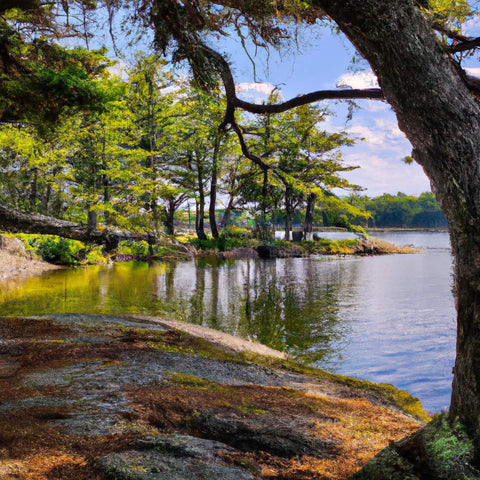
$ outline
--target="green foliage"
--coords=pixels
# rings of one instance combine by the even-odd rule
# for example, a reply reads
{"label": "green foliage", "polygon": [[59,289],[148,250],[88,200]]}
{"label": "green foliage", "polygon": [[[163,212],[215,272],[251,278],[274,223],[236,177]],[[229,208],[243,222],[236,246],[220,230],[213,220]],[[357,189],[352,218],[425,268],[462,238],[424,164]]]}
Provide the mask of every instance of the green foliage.
{"label": "green foliage", "polygon": [[352,195],[346,200],[352,205],[365,210],[371,214],[371,218],[369,222],[369,227],[423,228],[447,228],[447,221],[440,207],[436,201],[434,194],[430,192],[423,193],[417,197],[405,195],[404,193],[398,191],[397,195],[385,194],[372,198],[364,196]]}
{"label": "green foliage", "polygon": [[107,259],[103,253],[103,248],[100,246],[94,246],[89,248],[86,254],[85,259],[87,264],[92,265],[104,265],[108,263]]}
{"label": "green foliage", "polygon": [[217,250],[221,252],[231,250],[242,247],[248,247],[252,246],[252,242],[250,238],[248,238],[241,236],[226,236],[222,234],[216,239],[212,238],[208,238],[203,240],[197,238],[192,240],[191,242],[197,249],[206,251],[211,250]]}
{"label": "green foliage", "polygon": [[80,241],[68,239],[53,235],[25,234],[3,234],[1,235],[13,236],[21,240],[25,246],[26,250],[34,254],[39,256],[44,260],[54,264],[72,266],[83,264],[106,264],[108,261],[103,252],[102,246],[86,245]]}
{"label": "green foliage", "polygon": [[48,238],[37,245],[37,252],[45,261],[56,264],[63,265],[76,265],[78,261],[75,255],[71,241],[64,238],[52,239],[54,238]]}
{"label": "green foliage", "polygon": [[149,255],[149,249],[147,241],[134,241],[128,240],[120,242],[117,251],[118,254],[129,255],[140,257],[145,257]]}
{"label": "green foliage", "polygon": [[221,236],[225,237],[226,238],[250,238],[252,235],[252,231],[249,229],[240,226],[234,225],[229,225],[223,229]]}
{"label": "green foliage", "polygon": [[0,39],[2,46],[2,74],[0,84],[0,116],[2,121],[28,121],[37,123],[37,128],[41,130],[57,121],[66,107],[90,111],[102,109],[110,94],[97,80],[104,74],[105,68],[113,63],[104,56],[105,50],[90,50],[79,48],[68,49],[46,38],[43,29],[41,37],[31,40],[37,36],[25,34],[25,22],[30,21],[18,11],[11,10],[8,15],[0,20]]}
{"label": "green foliage", "polygon": [[473,456],[473,442],[462,425],[458,423],[451,425],[448,421],[444,413],[434,420],[436,428],[432,432],[432,436],[427,440],[426,444],[427,454],[431,457],[431,461],[441,478],[449,479],[454,478],[459,478],[456,474],[459,468],[471,463]]}

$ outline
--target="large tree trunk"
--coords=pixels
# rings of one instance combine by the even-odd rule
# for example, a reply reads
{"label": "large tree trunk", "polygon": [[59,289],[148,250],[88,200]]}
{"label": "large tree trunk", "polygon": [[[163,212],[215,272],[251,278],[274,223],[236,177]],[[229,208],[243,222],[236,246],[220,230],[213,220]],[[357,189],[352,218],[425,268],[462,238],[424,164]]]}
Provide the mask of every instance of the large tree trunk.
{"label": "large tree trunk", "polygon": [[452,400],[450,418],[457,418],[475,434],[477,449],[480,444],[480,142],[480,104],[469,91],[439,45],[431,28],[413,0],[371,0],[367,2],[330,0],[319,0],[321,4],[367,59],[376,73],[385,96],[396,112],[400,128],[404,131],[414,147],[414,157],[423,167],[430,180],[434,191],[448,220],[455,263],[455,283],[458,323],[457,355],[455,364]]}
{"label": "large tree trunk", "polygon": [[12,208],[0,205],[0,229],[15,232],[46,234],[50,234],[91,243],[104,244],[108,250],[112,250],[118,246],[119,241],[129,238],[144,238],[144,235],[133,236],[124,234],[106,229],[101,231],[97,230],[91,230],[88,226],[43,215],[28,214]]}

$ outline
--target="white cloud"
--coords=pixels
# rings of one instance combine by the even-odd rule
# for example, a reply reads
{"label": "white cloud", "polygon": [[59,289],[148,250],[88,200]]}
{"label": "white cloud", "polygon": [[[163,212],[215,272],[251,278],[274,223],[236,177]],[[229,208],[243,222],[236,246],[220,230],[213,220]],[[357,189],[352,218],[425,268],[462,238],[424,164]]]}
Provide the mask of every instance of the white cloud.
{"label": "white cloud", "polygon": [[476,16],[471,19],[465,22],[462,26],[462,30],[465,35],[472,36],[480,36],[480,17]]}
{"label": "white cloud", "polygon": [[107,68],[111,75],[119,77],[122,79],[126,79],[128,67],[126,63],[121,60],[117,59],[115,64]]}
{"label": "white cloud", "polygon": [[344,88],[349,87],[355,89],[378,88],[378,82],[376,77],[372,71],[360,71],[362,72],[348,73],[343,74],[339,77],[336,83],[337,87],[342,87]]}
{"label": "white cloud", "polygon": [[[343,175],[351,182],[366,188],[365,195],[374,196],[384,193],[395,193],[399,191],[409,194],[417,195],[430,189],[430,184],[421,167],[417,164],[406,164],[403,159],[411,154],[412,147],[405,136],[398,127],[394,114],[390,111],[372,113],[364,109],[357,112],[347,127],[347,133],[358,140],[354,146],[343,149],[343,157],[346,164],[361,167]],[[338,131],[342,129],[329,124],[329,131]]]}
{"label": "white cloud", "polygon": [[271,94],[271,92],[276,88],[270,83],[259,82],[255,82],[249,83],[245,82],[236,84],[235,88],[237,93],[256,92],[261,93],[267,96]]}
{"label": "white cloud", "polygon": [[344,176],[352,183],[357,184],[366,188],[365,194],[372,196],[376,196],[385,193],[394,193],[401,191],[407,194],[419,195],[421,192],[430,191],[430,184],[421,167],[417,163],[406,164],[402,161],[401,157],[394,154],[402,152],[391,151],[391,155],[385,156],[382,154],[376,155],[369,149],[365,149],[356,147],[356,152],[352,149],[351,153],[346,153],[344,156],[346,162],[350,165],[360,166],[361,167],[350,172],[346,172]]}
{"label": "white cloud", "polygon": [[480,77],[480,68],[478,67],[474,68],[465,68],[465,70],[469,75],[477,77]]}
{"label": "white cloud", "polygon": [[362,107],[365,110],[369,112],[383,112],[388,111],[391,107],[386,102],[369,100],[364,100]]}

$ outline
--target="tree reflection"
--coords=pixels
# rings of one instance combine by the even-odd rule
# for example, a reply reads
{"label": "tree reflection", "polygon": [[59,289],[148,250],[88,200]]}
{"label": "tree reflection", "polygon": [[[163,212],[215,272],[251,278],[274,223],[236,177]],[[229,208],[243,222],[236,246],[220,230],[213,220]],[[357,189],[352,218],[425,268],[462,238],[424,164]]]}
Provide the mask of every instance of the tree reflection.
{"label": "tree reflection", "polygon": [[321,358],[332,351],[332,342],[338,339],[339,335],[338,321],[339,300],[338,283],[321,279],[314,262],[301,262],[301,266],[298,270],[298,261],[286,260],[282,262],[278,261],[253,262],[253,281],[247,281],[245,286],[244,305],[245,318],[243,335],[277,349],[287,351],[298,358],[309,363]]}

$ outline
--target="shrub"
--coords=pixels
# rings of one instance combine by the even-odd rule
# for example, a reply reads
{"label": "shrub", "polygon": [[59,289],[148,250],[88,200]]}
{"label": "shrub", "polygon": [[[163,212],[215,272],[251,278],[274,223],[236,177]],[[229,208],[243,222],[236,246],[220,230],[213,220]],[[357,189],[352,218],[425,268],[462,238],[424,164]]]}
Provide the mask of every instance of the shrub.
{"label": "shrub", "polygon": [[222,230],[221,237],[230,238],[250,238],[252,235],[252,231],[246,228],[234,225],[228,225]]}
{"label": "shrub", "polygon": [[147,242],[143,240],[137,241],[126,240],[119,243],[117,250],[118,254],[138,256],[139,257],[144,257],[149,255],[149,250]]}
{"label": "shrub", "polygon": [[208,238],[204,240],[194,239],[190,242],[198,249],[203,250],[214,250],[225,251],[250,245],[249,239],[234,237],[226,237],[222,234],[218,239]]}
{"label": "shrub", "polygon": [[104,255],[101,246],[94,246],[86,253],[86,257],[85,257],[87,264],[102,265],[103,263],[103,265],[107,264],[108,260],[107,259]]}
{"label": "shrub", "polygon": [[76,255],[78,251],[72,241],[59,237],[56,238],[48,237],[39,242],[36,249],[37,253],[46,261],[54,264],[63,265],[76,265],[78,262]]}

